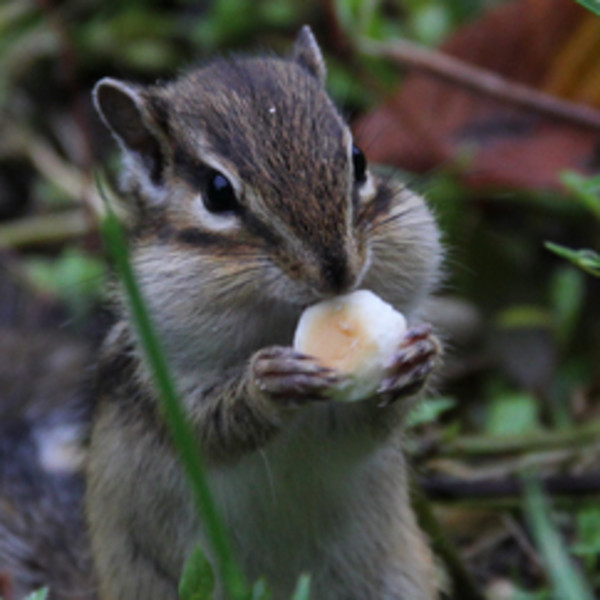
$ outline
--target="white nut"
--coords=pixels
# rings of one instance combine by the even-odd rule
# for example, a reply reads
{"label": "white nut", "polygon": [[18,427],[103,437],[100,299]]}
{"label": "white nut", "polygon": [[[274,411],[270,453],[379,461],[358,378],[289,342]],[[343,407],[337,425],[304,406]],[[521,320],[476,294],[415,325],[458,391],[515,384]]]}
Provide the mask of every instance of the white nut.
{"label": "white nut", "polygon": [[348,382],[336,399],[350,402],[364,399],[372,395],[379,385],[385,368],[397,348],[406,329],[406,321],[403,315],[370,291],[361,290],[321,302],[306,309],[299,320],[294,339],[294,348],[300,352],[318,358],[325,365],[348,375]]}

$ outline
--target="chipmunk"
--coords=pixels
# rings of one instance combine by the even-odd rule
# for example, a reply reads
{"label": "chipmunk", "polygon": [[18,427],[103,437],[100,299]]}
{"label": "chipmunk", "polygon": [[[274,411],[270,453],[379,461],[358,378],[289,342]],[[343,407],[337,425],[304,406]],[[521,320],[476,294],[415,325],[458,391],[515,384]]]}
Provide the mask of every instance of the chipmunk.
{"label": "chipmunk", "polygon": [[[289,599],[300,573],[310,573],[313,600],[431,600],[437,597],[433,561],[410,507],[406,465],[402,449],[402,422],[408,401],[422,388],[436,362],[441,347],[427,326],[418,323],[421,306],[438,281],[442,254],[437,226],[423,199],[401,185],[374,175],[325,89],[326,66],[310,28],[302,28],[289,57],[222,58],[167,83],[144,87],[109,78],[100,80],[93,91],[97,111],[124,150],[123,190],[134,208],[131,227],[132,263],[168,358],[182,400],[206,460],[211,488],[227,527],[237,560],[249,582],[265,577],[275,599]],[[177,598],[177,586],[187,557],[205,536],[172,444],[125,300],[121,302],[121,317],[106,340],[98,373],[100,400],[94,420],[87,474],[86,510],[101,600],[165,600]],[[359,288],[371,290],[408,316],[411,325],[375,396],[352,404],[329,400],[344,377],[290,347],[298,317],[309,304]],[[217,582],[219,598],[226,595]]]}

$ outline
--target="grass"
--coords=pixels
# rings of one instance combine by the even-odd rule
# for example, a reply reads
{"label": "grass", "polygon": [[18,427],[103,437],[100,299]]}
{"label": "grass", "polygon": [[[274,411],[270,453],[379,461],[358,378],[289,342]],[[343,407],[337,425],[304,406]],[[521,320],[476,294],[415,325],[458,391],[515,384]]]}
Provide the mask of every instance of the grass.
{"label": "grass", "polygon": [[129,257],[128,247],[121,227],[115,214],[109,210],[102,225],[102,232],[110,254],[114,262],[130,306],[133,321],[155,382],[164,415],[171,431],[173,440],[196,502],[198,513],[207,533],[207,538],[215,557],[216,567],[229,598],[233,600],[245,600],[250,597],[248,587],[234,558],[222,519],[210,491],[202,454],[194,435],[192,427],[186,417],[178,397],[174,383],[162,348],[140,289],[137,283]]}

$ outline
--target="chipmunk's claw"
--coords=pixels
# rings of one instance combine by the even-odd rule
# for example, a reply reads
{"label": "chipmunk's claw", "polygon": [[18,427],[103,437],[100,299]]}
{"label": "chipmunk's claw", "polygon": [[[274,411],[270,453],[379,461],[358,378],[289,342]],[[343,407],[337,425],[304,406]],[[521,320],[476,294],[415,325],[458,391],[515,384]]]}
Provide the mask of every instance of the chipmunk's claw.
{"label": "chipmunk's claw", "polygon": [[277,402],[292,407],[302,405],[309,402],[315,402],[328,400],[336,388],[345,380],[343,375],[323,365],[315,358],[299,353],[290,347],[271,347],[259,352],[256,356],[253,365],[254,382],[260,392]]}
{"label": "chipmunk's claw", "polygon": [[441,345],[437,338],[432,334],[431,327],[427,324],[420,324],[408,329],[395,355],[386,370],[384,378],[377,392],[381,399],[381,405],[387,405],[402,397],[414,395],[422,388],[427,378],[436,364],[441,353]]}

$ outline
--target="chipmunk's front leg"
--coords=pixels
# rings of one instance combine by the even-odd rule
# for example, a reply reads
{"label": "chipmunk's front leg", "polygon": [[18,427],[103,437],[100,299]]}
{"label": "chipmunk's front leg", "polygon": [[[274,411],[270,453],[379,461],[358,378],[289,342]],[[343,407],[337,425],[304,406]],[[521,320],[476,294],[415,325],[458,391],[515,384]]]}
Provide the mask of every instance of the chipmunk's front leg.
{"label": "chipmunk's front leg", "polygon": [[374,396],[356,404],[351,420],[351,429],[363,427],[368,429],[374,437],[385,437],[397,431],[404,419],[408,407],[412,406],[412,400],[424,389],[431,374],[439,361],[441,353],[441,345],[436,336],[432,334],[430,325],[420,324],[408,329],[399,344],[396,352],[384,372],[381,384]]}
{"label": "chipmunk's front leg", "polygon": [[383,405],[388,405],[401,398],[415,395],[423,388],[429,376],[439,361],[441,353],[441,344],[438,339],[433,333],[430,324],[423,323],[412,327],[407,330],[394,356],[386,369],[382,383],[378,390],[378,395]]}
{"label": "chipmunk's front leg", "polygon": [[290,347],[273,346],[260,350],[253,355],[241,377],[233,378],[227,383],[205,390],[193,405],[190,416],[195,424],[200,441],[208,457],[217,460],[234,460],[247,452],[260,448],[270,441],[302,407],[327,400],[343,379],[342,375],[320,364],[317,360],[299,353]]}

